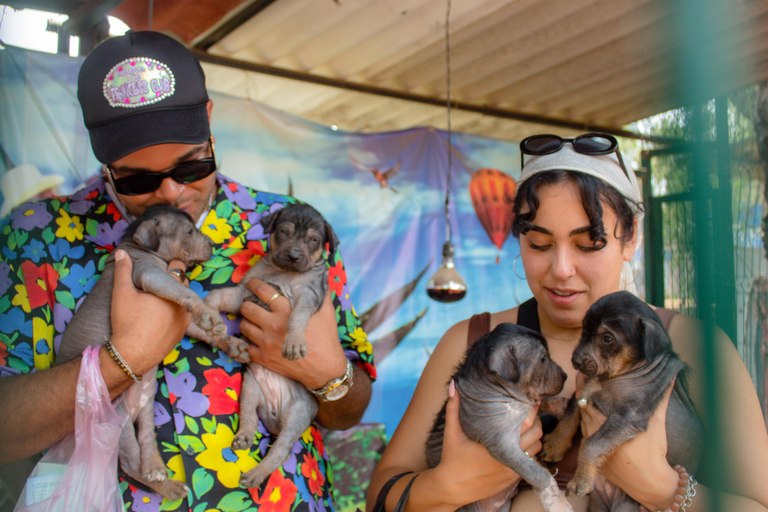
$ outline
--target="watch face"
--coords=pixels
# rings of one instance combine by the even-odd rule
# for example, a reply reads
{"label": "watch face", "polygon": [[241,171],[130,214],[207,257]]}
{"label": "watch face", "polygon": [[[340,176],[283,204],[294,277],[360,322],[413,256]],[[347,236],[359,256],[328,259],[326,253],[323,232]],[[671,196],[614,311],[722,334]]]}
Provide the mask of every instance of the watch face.
{"label": "watch face", "polygon": [[325,396],[326,401],[335,401],[340,399],[346,395],[349,389],[349,386],[345,384],[341,384],[329,390]]}

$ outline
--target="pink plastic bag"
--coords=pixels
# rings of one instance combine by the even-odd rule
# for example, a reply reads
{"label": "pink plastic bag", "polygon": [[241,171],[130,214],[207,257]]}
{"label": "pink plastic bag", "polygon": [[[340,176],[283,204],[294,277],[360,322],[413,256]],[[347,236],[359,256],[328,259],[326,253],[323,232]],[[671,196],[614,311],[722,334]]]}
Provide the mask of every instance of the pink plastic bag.
{"label": "pink plastic bag", "polygon": [[50,448],[34,468],[15,507],[13,512],[68,512],[72,511],[95,512],[122,511],[124,507],[117,477],[117,449],[121,431],[128,415],[119,415],[113,406],[99,368],[98,348],[88,346],[83,354],[78,382],[74,432]]}

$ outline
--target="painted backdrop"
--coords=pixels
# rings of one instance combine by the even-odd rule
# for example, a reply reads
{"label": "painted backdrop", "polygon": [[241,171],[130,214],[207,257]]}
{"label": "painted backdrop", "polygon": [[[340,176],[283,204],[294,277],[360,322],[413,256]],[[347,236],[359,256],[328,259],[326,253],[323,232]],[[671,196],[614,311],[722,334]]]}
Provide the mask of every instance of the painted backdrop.
{"label": "painted backdrop", "polygon": [[[429,300],[425,291],[426,280],[438,269],[445,240],[445,193],[449,174],[447,133],[428,127],[388,133],[365,134],[334,131],[247,100],[211,93],[214,105],[212,126],[221,173],[257,189],[292,194],[321,210],[337,232],[347,270],[346,292],[365,324],[376,351],[378,378],[364,422],[384,423],[390,436],[405,410],[429,354],[448,326],[475,313],[510,308],[531,296],[526,284],[512,273],[512,263],[519,252],[516,239],[506,236],[506,225],[487,232],[477,214],[470,193],[470,182],[475,171],[486,169],[473,184],[478,204],[487,208],[500,193],[492,191],[499,171],[516,179],[520,173],[518,144],[454,133],[451,138],[452,150],[450,218],[457,267],[467,283],[468,293],[462,301],[450,305]],[[60,175],[65,178],[58,191],[67,195],[98,173],[100,166],[92,154],[76,96],[76,78],[82,59],[8,48],[0,52],[0,174],[22,165],[34,165],[43,176]],[[3,180],[2,201],[13,200],[21,191],[8,189],[12,180]],[[491,215],[480,216],[489,224]]]}

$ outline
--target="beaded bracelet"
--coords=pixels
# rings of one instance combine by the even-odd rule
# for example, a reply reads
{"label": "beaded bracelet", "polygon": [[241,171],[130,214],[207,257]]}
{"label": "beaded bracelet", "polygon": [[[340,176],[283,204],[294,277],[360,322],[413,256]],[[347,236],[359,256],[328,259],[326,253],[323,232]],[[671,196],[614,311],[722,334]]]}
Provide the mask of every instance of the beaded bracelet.
{"label": "beaded bracelet", "polygon": [[[666,509],[657,512],[685,512],[689,506],[691,506],[693,497],[696,495],[696,486],[698,483],[693,476],[688,473],[686,469],[679,465],[674,466],[680,477],[677,491],[672,503]],[[640,512],[649,512],[644,506],[639,507]]]}
{"label": "beaded bracelet", "polygon": [[132,370],[127,363],[112,344],[108,336],[105,336],[105,347],[112,358],[118,365],[122,370],[125,373],[132,379],[136,382],[141,382],[142,378],[142,375],[137,376]]}

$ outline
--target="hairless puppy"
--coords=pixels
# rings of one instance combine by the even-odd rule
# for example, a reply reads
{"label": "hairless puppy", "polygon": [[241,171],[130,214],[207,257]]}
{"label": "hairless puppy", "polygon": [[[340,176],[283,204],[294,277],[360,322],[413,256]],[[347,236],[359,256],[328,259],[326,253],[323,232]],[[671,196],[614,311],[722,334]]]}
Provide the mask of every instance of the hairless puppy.
{"label": "hairless puppy", "polygon": [[[568,494],[584,495],[593,490],[598,469],[605,459],[619,446],[647,429],[649,420],[670,387],[674,385],[666,413],[667,459],[671,465],[680,465],[694,475],[703,453],[704,431],[703,426],[688,396],[685,384],[686,366],[673,351],[671,341],[658,316],[647,304],[629,292],[621,291],[604,296],[592,305],[585,315],[581,339],[571,358],[574,367],[586,376],[582,397],[577,401],[573,396],[564,416],[553,431],[544,438],[541,455],[544,460],[559,461],[567,451],[580,422],[579,408],[591,403],[606,416],[606,422],[591,436],[581,441],[576,473],[568,485]],[[636,512],[640,505],[622,491],[608,493],[599,487],[590,494],[589,512]]]}
{"label": "hairless puppy", "polygon": [[[130,225],[117,248],[125,250],[130,256],[133,264],[132,279],[136,287],[184,306],[192,315],[195,324],[207,333],[209,340],[225,340],[226,328],[218,312],[206,305],[198,295],[179,282],[167,272],[168,261],[180,260],[189,268],[209,259],[212,254],[212,241],[196,229],[193,220],[186,212],[170,206],[157,205],[148,208],[144,214]],[[121,433],[118,453],[122,469],[133,478],[143,483],[168,499],[175,500],[186,496],[188,489],[184,482],[167,478],[167,469],[159,454],[156,442],[154,424],[154,398],[156,383],[156,367],[144,375],[141,381],[128,388],[118,406],[119,410],[132,415]],[[56,364],[61,364],[81,355],[86,346],[100,346],[111,334],[111,308],[114,272],[114,255],[106,260],[103,273],[79,308],[66,329],[57,352]],[[133,428],[136,421],[137,433]]]}
{"label": "hairless puppy", "polygon": [[[223,312],[238,313],[244,300],[250,300],[270,309],[245,286],[249,279],[257,278],[271,285],[290,300],[292,310],[283,347],[283,356],[290,360],[297,360],[307,354],[305,333],[310,316],[321,307],[328,288],[328,275],[325,256],[326,244],[332,255],[339,241],[331,227],[317,210],[308,205],[299,203],[288,206],[262,218],[261,223],[269,237],[270,251],[247,272],[239,286],[214,290],[206,296],[205,303]],[[317,399],[300,383],[276,373],[252,361],[243,376],[240,400],[240,425],[232,444],[233,449],[245,449],[252,445],[259,418],[270,433],[279,436],[260,463],[241,477],[240,483],[247,487],[257,487],[288,459],[293,445],[311,424],[318,411]],[[231,335],[230,339],[234,345],[243,341]],[[246,353],[240,360],[247,360]]]}
{"label": "hairless puppy", "polygon": [[[542,398],[555,395],[561,391],[568,375],[550,358],[546,341],[541,334],[527,328],[509,323],[502,323],[477,341],[469,350],[464,361],[453,376],[455,388],[460,398],[459,417],[462,428],[469,438],[485,446],[494,458],[514,471],[533,486],[547,512],[572,512],[572,508],[548,471],[525,453],[520,446],[521,427],[528,412]],[[436,418],[426,446],[427,465],[434,468],[441,459],[445,420],[445,405]],[[515,485],[499,494],[462,507],[461,512],[494,512],[508,509],[508,500],[516,494]]]}

